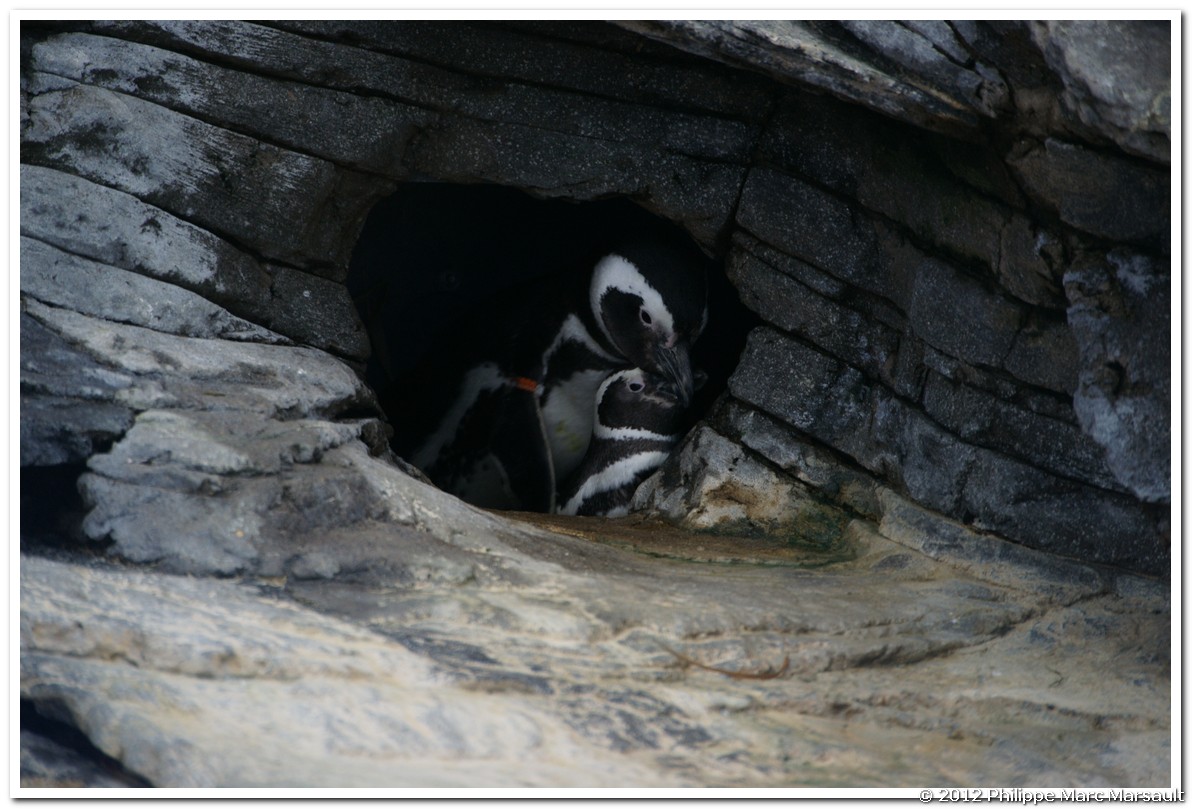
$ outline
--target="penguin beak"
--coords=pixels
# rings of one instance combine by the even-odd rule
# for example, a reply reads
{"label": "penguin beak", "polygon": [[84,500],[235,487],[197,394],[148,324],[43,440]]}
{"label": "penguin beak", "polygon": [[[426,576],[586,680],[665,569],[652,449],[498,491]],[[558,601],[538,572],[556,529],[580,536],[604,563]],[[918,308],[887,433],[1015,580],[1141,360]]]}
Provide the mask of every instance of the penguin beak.
{"label": "penguin beak", "polygon": [[657,346],[654,356],[659,372],[673,384],[674,389],[683,407],[689,404],[694,392],[694,382],[688,346],[683,342],[678,342],[673,347]]}

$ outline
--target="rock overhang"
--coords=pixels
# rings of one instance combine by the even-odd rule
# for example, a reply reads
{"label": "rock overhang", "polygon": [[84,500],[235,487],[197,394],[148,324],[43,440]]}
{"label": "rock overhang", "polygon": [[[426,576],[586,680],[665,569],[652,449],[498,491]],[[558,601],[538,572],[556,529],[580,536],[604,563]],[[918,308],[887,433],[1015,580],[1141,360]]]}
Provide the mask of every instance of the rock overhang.
{"label": "rock overhang", "polygon": [[[691,59],[607,28],[564,27],[524,25],[466,27],[465,42],[498,42],[497,50],[460,48],[454,65],[433,44],[456,34],[450,27],[313,23],[124,23],[91,24],[35,42],[23,79],[22,284],[27,333],[65,344],[47,375],[44,357],[22,353],[24,392],[45,412],[70,414],[59,430],[29,429],[31,464],[58,457],[88,461],[86,532],[112,541],[115,554],[180,572],[446,586],[549,580],[558,565],[500,562],[517,530],[422,487],[384,459],[385,430],[373,396],[357,375],[370,347],[344,284],[349,254],[371,205],[411,178],[495,183],[568,200],[623,195],[681,225],[725,262],[746,303],[770,324],[755,333],[726,399],[660,478],[683,482],[667,503],[696,496],[692,483],[725,459],[708,448],[727,446],[756,477],[733,482],[776,481],[840,536],[876,525],[886,537],[932,537],[930,554],[964,568],[966,548],[985,548],[991,533],[1082,560],[1156,573],[1166,571],[1164,476],[1147,475],[1147,461],[1165,450],[1161,421],[1128,421],[1137,396],[1150,408],[1162,404],[1162,362],[1121,363],[1124,354],[1157,350],[1132,274],[1063,273],[1070,267],[1146,267],[1146,289],[1166,289],[1161,238],[1098,223],[1095,204],[1068,211],[1050,201],[1066,167],[1045,161],[1075,154],[1125,179],[1163,167],[1133,139],[1127,156],[1107,151],[1103,139],[1069,147],[1092,123],[1064,121],[1047,147],[1005,159],[973,129],[963,140],[928,134],[852,106]],[[991,54],[990,31],[952,27],[951,35]],[[122,283],[132,294],[108,303],[77,285],[89,278],[96,289]],[[197,146],[173,155],[154,137]],[[775,516],[735,504],[757,525]],[[691,619],[675,616],[667,627],[684,637]],[[510,608],[489,603],[476,614],[508,615]],[[1118,321],[1101,322],[1089,312],[1124,312]],[[575,543],[541,555],[581,554]]]}

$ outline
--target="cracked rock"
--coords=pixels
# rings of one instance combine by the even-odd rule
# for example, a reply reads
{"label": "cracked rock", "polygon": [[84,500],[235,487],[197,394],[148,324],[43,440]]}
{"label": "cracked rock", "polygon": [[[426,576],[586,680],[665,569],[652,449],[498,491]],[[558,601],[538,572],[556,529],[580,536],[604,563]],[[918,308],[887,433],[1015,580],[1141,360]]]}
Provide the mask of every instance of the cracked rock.
{"label": "cracked rock", "polygon": [[[21,27],[21,610],[22,785],[201,787],[917,787],[928,785],[1164,786],[1171,772],[1170,523],[1169,23],[1109,21],[116,21],[26,21]],[[620,521],[479,511],[437,490],[389,448],[404,427],[375,373],[377,363],[415,363],[422,342],[376,339],[391,297],[409,300],[444,281],[435,250],[425,279],[404,247],[375,250],[378,273],[362,285],[355,249],[379,212],[420,204],[410,184],[500,185],[525,205],[452,207],[442,230],[461,242],[485,230],[527,234],[526,262],[489,249],[463,273],[489,291],[531,274],[536,238],[553,228],[531,218],[543,199],[582,212],[617,203],[683,228],[728,277],[713,279],[713,320],[740,296],[740,333],[710,321],[701,343],[728,389],[700,391],[708,406],[674,455],[636,494],[640,512]]]}

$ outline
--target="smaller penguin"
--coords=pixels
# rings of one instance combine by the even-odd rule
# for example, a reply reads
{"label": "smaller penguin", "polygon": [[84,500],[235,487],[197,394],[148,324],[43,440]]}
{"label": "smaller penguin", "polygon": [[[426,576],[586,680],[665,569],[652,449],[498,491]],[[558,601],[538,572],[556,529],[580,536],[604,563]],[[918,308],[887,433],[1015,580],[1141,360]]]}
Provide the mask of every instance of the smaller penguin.
{"label": "smaller penguin", "polygon": [[595,401],[592,440],[580,465],[566,480],[560,491],[558,514],[614,517],[626,515],[636,488],[667,459],[680,437],[687,398],[674,382],[636,368],[613,373],[599,386]]}

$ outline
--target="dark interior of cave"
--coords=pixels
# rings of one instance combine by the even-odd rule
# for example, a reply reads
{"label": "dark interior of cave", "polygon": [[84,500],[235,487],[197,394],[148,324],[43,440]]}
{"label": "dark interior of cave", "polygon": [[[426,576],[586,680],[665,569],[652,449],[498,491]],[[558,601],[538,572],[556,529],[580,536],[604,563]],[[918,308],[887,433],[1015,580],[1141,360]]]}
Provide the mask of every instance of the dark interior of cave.
{"label": "dark interior of cave", "polygon": [[[536,283],[554,273],[583,272],[619,238],[628,234],[690,240],[682,229],[623,198],[583,202],[561,199],[537,199],[517,189],[493,185],[459,185],[439,183],[408,183],[372,208],[352,255],[348,286],[369,334],[372,350],[365,375],[391,421],[400,447],[402,435],[401,401],[406,380],[429,349],[493,301],[494,297],[522,285]],[[742,351],[748,331],[760,321],[742,303],[715,256],[708,280],[709,316],[707,329],[693,348],[693,365],[707,376],[688,413],[689,425],[705,415],[724,389]]]}
{"label": "dark interior of cave", "polygon": [[77,483],[79,476],[86,471],[86,465],[79,463],[68,463],[50,466],[26,466],[21,472],[20,538],[22,550],[54,551],[65,548],[85,547],[94,552],[106,549],[112,542],[84,543],[81,525],[86,512],[86,506],[79,492]]}
{"label": "dark interior of cave", "polygon": [[119,760],[103,752],[76,726],[52,715],[70,717],[68,708],[58,706],[54,701],[44,701],[39,705],[34,700],[20,699],[20,730],[36,741],[28,743],[53,746],[47,753],[70,763],[74,774],[79,777],[101,778],[106,786],[138,787],[152,787],[151,783],[122,765]]}

